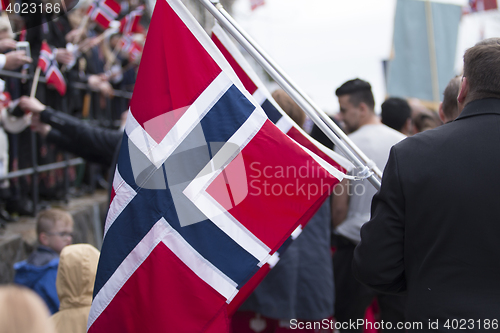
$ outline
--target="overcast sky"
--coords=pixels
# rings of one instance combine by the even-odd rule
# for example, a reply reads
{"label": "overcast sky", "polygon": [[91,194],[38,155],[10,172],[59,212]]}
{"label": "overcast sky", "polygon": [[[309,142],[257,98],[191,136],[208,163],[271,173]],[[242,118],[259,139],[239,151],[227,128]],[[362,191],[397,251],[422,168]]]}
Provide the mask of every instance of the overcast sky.
{"label": "overcast sky", "polygon": [[[396,0],[353,0],[349,1],[331,0],[266,0],[266,4],[251,12],[249,4],[251,0],[237,0],[233,8],[235,19],[308,95],[325,111],[333,113],[338,111],[338,103],[333,91],[347,80],[357,77],[369,81],[372,85],[378,110],[385,96],[385,87],[382,66],[382,60],[389,58],[392,43],[393,25]],[[465,4],[468,0],[442,0],[447,3]]]}

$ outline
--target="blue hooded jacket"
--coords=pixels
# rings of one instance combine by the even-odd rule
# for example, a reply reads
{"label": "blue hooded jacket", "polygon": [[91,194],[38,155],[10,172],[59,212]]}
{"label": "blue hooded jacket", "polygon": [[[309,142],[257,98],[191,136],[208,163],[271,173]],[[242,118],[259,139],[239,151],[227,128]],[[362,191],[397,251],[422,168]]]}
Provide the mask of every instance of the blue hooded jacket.
{"label": "blue hooded jacket", "polygon": [[26,286],[39,294],[46,303],[52,315],[59,310],[59,301],[56,288],[56,280],[59,261],[59,255],[49,248],[40,245],[35,252],[26,260],[14,264],[14,268],[16,272],[14,279],[14,283]]}

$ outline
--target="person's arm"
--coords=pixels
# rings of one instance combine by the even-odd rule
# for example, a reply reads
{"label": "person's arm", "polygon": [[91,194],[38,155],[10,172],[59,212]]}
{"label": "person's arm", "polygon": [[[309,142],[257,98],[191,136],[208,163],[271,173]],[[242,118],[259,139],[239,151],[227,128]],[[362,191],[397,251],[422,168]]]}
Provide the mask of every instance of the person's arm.
{"label": "person's arm", "polygon": [[12,51],[6,54],[1,54],[0,61],[0,69],[10,70],[14,70],[27,63],[31,63],[32,59],[26,56],[25,51],[20,50],[18,51]]}
{"label": "person's arm", "polygon": [[60,132],[58,130],[54,129],[49,126],[49,129],[45,135],[47,142],[55,144],[58,148],[71,152],[71,146],[72,140],[64,135]]}
{"label": "person's arm", "polygon": [[349,183],[347,179],[344,179],[335,187],[333,192],[331,206],[331,214],[332,224],[334,228],[338,227],[345,219],[347,215],[349,200],[348,189]]}
{"label": "person's arm", "polygon": [[49,125],[71,141],[70,146],[66,141],[66,150],[74,153],[84,158],[90,159],[106,165],[110,165],[112,161],[114,153],[124,133],[118,130],[113,130],[91,126],[84,121],[59,111],[53,109],[44,105],[34,98],[23,96],[20,100],[20,108],[40,114],[40,120]]}
{"label": "person's arm", "polygon": [[393,146],[391,150],[388,162],[384,171],[381,187],[373,199],[372,204],[371,220],[363,225],[361,229],[361,241],[355,249],[352,267],[354,276],[362,283],[381,292],[398,294],[406,292],[406,283],[404,266],[405,208],[405,200],[399,177],[397,151]]}
{"label": "person's arm", "polygon": [[83,158],[87,161],[90,162],[102,164],[108,167],[111,165],[111,161],[108,157],[104,156],[99,152],[93,151],[89,149],[84,145],[75,145],[72,139],[69,138],[57,130],[58,129],[51,128],[48,132],[46,136],[47,142],[55,144],[59,148]]}
{"label": "person's arm", "polygon": [[71,140],[71,145],[66,144],[65,149],[91,161],[101,163],[109,166],[112,161],[113,155],[123,135],[122,131],[102,128],[92,126],[81,120],[61,112],[56,111],[48,106],[40,115],[42,122],[49,124],[52,128],[57,130],[63,135]]}

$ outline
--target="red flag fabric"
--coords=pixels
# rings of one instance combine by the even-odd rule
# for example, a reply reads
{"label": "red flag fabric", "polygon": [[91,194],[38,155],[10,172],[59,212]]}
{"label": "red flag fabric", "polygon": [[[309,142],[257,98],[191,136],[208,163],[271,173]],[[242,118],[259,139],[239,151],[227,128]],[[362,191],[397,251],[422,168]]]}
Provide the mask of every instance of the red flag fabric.
{"label": "red flag fabric", "polygon": [[52,86],[58,91],[61,96],[65,95],[66,91],[66,83],[64,77],[60,71],[57,63],[50,47],[45,40],[44,42],[43,40],[42,45],[40,52],[38,63],[38,67],[40,67],[44,74],[46,79],[47,84]]}
{"label": "red flag fabric", "polygon": [[120,20],[120,27],[119,32],[122,34],[126,35],[139,32],[142,32],[139,23],[143,14],[144,10],[144,6],[139,6]]}
{"label": "red flag fabric", "polygon": [[119,4],[113,0],[94,0],[89,7],[87,14],[89,18],[97,23],[106,30],[109,26],[111,21],[115,20],[118,16],[120,12],[121,8],[120,4]]}
{"label": "red flag fabric", "polygon": [[0,7],[0,12],[3,11],[5,11],[8,7],[10,3],[10,1],[8,0],[1,0],[0,4],[1,8]]}
{"label": "red flag fabric", "polygon": [[105,226],[104,237],[88,325],[88,333],[111,332],[201,332],[218,333],[229,332],[228,306],[261,268],[276,261],[276,253],[291,234],[305,225],[344,174],[319,158],[307,152],[272,123],[258,104],[245,88],[223,56],[201,27],[179,0],[159,0],[156,4],[144,48],[113,182],[112,199]]}

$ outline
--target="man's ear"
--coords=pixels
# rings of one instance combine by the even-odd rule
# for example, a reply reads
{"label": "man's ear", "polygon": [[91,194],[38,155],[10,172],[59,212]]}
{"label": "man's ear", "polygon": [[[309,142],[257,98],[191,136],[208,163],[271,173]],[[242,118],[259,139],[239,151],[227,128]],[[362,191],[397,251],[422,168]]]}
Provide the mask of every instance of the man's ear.
{"label": "man's ear", "polygon": [[469,88],[467,77],[462,77],[461,83],[460,86],[460,90],[457,99],[458,103],[459,103],[463,104],[467,97],[468,92]]}
{"label": "man's ear", "polygon": [[446,123],[446,117],[445,117],[442,105],[444,103],[440,102],[438,110],[438,113],[439,117],[443,123]]}
{"label": "man's ear", "polygon": [[370,110],[369,109],[366,103],[362,102],[360,102],[358,107],[362,113],[366,113]]}

